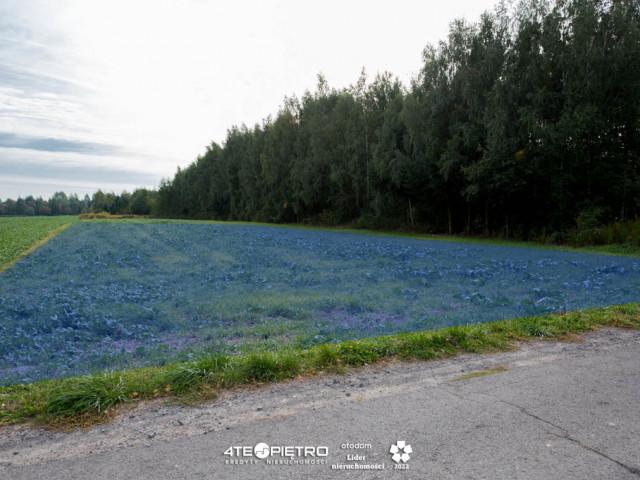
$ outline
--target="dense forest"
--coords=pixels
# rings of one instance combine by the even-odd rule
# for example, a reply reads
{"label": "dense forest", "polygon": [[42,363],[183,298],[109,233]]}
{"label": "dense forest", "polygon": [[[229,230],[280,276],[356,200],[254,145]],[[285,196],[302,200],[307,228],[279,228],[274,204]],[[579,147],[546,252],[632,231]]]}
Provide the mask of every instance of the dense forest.
{"label": "dense forest", "polygon": [[378,74],[370,83],[364,73],[352,87],[336,91],[320,74],[316,91],[286,99],[278,114],[253,127],[231,127],[223,145],[212,143],[198,160],[160,184],[156,208],[162,216],[290,222],[354,223],[375,227],[412,227],[437,232],[496,234],[524,237],[571,228],[578,222],[609,222],[634,218],[640,207],[640,3],[627,0],[526,1],[513,8],[503,1],[494,11],[483,15],[477,23],[452,22],[447,40],[424,49],[422,71],[407,89],[389,73]]}
{"label": "dense forest", "polygon": [[[279,111],[251,129],[244,125],[230,128],[222,145],[212,143],[197,160],[161,183],[157,191],[122,195],[97,193],[85,203],[90,211],[149,213],[165,217],[359,225],[376,228],[409,228],[432,232],[495,235],[534,239],[574,229],[636,220],[640,209],[640,3],[635,0],[525,0],[516,5],[505,0],[474,23],[459,20],[452,22],[447,40],[425,47],[420,72],[407,87],[387,72],[369,79],[364,71],[351,87],[336,90],[319,74],[316,90],[285,99]],[[145,209],[135,209],[136,199]]]}

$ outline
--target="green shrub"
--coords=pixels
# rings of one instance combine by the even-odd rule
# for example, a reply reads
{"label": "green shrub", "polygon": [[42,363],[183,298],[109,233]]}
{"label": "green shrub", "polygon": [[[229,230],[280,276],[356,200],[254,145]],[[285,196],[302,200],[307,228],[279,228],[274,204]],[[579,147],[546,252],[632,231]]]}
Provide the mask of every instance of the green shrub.
{"label": "green shrub", "polygon": [[618,244],[625,244],[640,248],[640,220],[637,219],[624,221],[617,221],[613,223],[602,225],[598,222],[598,214],[592,212],[587,215],[583,213],[577,219],[577,229],[567,232],[560,243],[568,243],[574,246]]}

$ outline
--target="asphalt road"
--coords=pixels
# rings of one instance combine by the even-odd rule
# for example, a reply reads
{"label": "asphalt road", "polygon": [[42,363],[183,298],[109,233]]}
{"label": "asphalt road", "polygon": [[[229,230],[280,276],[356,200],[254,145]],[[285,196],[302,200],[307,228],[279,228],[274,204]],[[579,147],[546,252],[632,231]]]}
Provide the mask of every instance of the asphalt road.
{"label": "asphalt road", "polygon": [[[324,376],[255,389],[234,391],[211,406],[193,409],[161,406],[127,415],[112,425],[70,434],[54,434],[15,426],[5,430],[0,445],[0,479],[212,479],[313,478],[504,479],[640,479],[640,332],[616,330],[588,334],[581,342],[561,343],[541,342],[525,345],[518,351],[491,355],[470,355],[446,361],[387,365],[367,368],[341,376]],[[500,364],[510,370],[457,382],[460,375]],[[406,454],[405,461],[393,461],[391,449]],[[257,449],[270,455],[257,459],[254,448],[258,443],[268,444]],[[333,469],[333,465],[357,465],[361,468]],[[380,470],[364,470],[364,465],[385,467]],[[278,448],[289,451],[293,456],[281,456]]]}

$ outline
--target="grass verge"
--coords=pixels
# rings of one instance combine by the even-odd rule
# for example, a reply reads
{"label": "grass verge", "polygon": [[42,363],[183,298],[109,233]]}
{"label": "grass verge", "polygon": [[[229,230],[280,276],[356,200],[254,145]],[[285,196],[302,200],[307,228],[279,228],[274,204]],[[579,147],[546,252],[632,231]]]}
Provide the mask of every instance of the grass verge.
{"label": "grass verge", "polygon": [[484,353],[514,349],[513,342],[534,339],[560,339],[601,327],[618,327],[640,329],[640,303],[630,304],[440,329],[321,345],[308,348],[286,348],[276,351],[255,351],[242,355],[214,354],[191,362],[21,385],[0,387],[0,425],[32,420],[44,424],[67,428],[98,423],[109,420],[121,406],[159,397],[187,403],[214,398],[219,390],[243,384],[257,384],[328,372],[335,372],[392,358],[426,360],[454,356],[462,352]]}

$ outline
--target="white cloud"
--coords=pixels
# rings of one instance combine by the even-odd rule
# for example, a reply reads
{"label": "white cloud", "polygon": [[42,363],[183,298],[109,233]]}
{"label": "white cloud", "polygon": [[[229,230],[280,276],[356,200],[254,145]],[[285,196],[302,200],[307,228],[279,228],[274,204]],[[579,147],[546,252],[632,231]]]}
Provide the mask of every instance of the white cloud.
{"label": "white cloud", "polygon": [[[421,66],[421,52],[427,43],[434,43],[446,36],[449,22],[463,15],[475,22],[481,12],[492,7],[493,1],[416,2],[407,0],[338,2],[260,1],[96,0],[64,0],[53,2],[37,0],[4,0],[0,6],[0,89],[0,131],[23,136],[53,138],[110,145],[122,152],[112,163],[159,176],[172,176],[177,165],[188,165],[212,141],[223,142],[227,128],[245,122],[249,126],[276,112],[285,96],[315,89],[316,74],[323,71],[331,86],[340,88],[356,81],[363,65],[371,76],[386,69],[406,83]],[[74,161],[87,162],[89,158],[68,157]]]}

